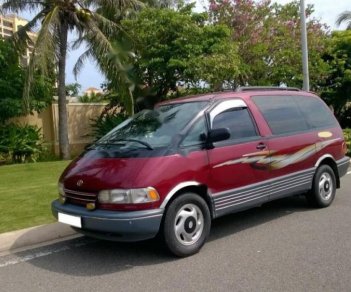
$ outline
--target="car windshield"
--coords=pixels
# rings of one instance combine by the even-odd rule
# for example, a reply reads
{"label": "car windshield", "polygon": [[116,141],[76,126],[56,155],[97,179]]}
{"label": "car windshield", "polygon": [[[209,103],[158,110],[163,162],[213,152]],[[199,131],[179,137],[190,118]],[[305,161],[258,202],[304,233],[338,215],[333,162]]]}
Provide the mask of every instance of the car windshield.
{"label": "car windshield", "polygon": [[115,146],[125,148],[145,148],[151,150],[155,148],[169,146],[173,137],[181,131],[195,116],[200,111],[204,108],[207,102],[190,102],[186,103],[178,103],[162,105],[152,110],[144,110],[127,120],[115,128],[95,143],[98,146],[113,147]]}

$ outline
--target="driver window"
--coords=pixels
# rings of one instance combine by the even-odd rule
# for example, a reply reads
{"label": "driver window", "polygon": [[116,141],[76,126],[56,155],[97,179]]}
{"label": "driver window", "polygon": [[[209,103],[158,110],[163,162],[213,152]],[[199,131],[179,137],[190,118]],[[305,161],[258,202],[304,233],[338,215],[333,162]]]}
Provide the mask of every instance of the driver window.
{"label": "driver window", "polygon": [[232,108],[220,113],[214,117],[212,125],[212,129],[221,128],[225,128],[229,129],[230,135],[229,140],[240,139],[258,136],[255,126],[249,113],[247,108]]}
{"label": "driver window", "polygon": [[189,132],[188,134],[183,141],[181,145],[181,146],[186,147],[190,146],[194,146],[202,144],[203,142],[200,137],[201,135],[202,134],[207,132],[207,129],[205,119],[204,117],[201,117],[195,124]]}

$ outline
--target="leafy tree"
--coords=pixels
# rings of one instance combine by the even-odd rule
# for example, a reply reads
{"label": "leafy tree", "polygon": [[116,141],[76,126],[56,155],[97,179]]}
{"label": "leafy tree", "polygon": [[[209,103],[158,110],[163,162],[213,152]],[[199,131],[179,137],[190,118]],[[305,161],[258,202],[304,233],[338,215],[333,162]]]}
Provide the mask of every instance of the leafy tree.
{"label": "leafy tree", "polygon": [[79,92],[81,88],[81,85],[78,83],[72,83],[67,85],[66,86],[66,95],[71,96],[78,96]]}
{"label": "leafy tree", "polygon": [[69,159],[70,155],[67,122],[66,95],[65,81],[66,61],[67,51],[69,47],[68,41],[68,33],[75,29],[82,40],[88,41],[89,48],[92,48],[95,54],[93,56],[99,55],[98,61],[103,63],[104,66],[114,67],[114,64],[110,61],[103,58],[113,52],[113,48],[107,37],[109,35],[118,29],[117,25],[97,12],[101,7],[117,15],[121,11],[128,8],[135,9],[138,5],[138,0],[98,0],[94,1],[88,0],[44,0],[40,1],[26,0],[5,0],[2,6],[2,10],[6,12],[11,11],[16,13],[27,10],[38,11],[31,21],[18,32],[17,39],[19,42],[25,45],[32,41],[29,37],[28,32],[39,24],[41,24],[37,39],[34,44],[34,52],[29,66],[28,81],[26,88],[25,96],[28,97],[29,85],[33,78],[34,68],[40,68],[42,72],[46,73],[53,59],[58,63],[58,94],[59,116],[59,133],[60,155],[63,159]]}
{"label": "leafy tree", "polygon": [[[301,87],[303,78],[302,73],[300,32],[299,1],[293,1],[285,5],[275,3],[271,4],[271,1],[235,0],[231,1],[225,0],[210,0],[209,11],[212,23],[227,24],[232,30],[232,38],[239,46],[239,50],[243,65],[240,77],[237,81],[237,85],[279,85],[284,83],[290,86]],[[308,6],[306,13],[309,17],[307,25],[308,30],[311,83],[315,90],[317,81],[326,76],[327,67],[321,58],[325,46],[326,32],[326,27],[317,20],[311,17],[313,6]]]}
{"label": "leafy tree", "polygon": [[[19,62],[20,58],[13,45],[11,42],[0,39],[0,123],[2,124],[10,118],[23,115],[25,112],[23,106],[23,102],[22,98],[25,79],[25,69],[20,66]],[[51,102],[53,94],[54,79],[53,76],[45,76],[35,72],[33,77],[34,81],[30,99],[29,108],[30,111],[34,110],[39,111],[45,108]]]}
{"label": "leafy tree", "polygon": [[207,25],[202,28],[202,34],[198,40],[200,46],[201,46],[202,53],[189,60],[186,72],[190,82],[192,83],[192,87],[196,86],[198,82],[205,82],[211,90],[216,91],[222,90],[226,87],[235,89],[235,80],[239,75],[241,71],[241,61],[238,52],[238,45],[230,40],[230,31],[226,26],[212,25]]}
{"label": "leafy tree", "polygon": [[351,33],[350,29],[345,31],[337,31],[333,32],[331,37],[328,42],[327,50],[323,57],[329,66],[328,77],[325,82],[321,84],[322,88],[322,96],[328,104],[332,105],[336,116],[344,127],[351,127],[351,108],[347,107],[347,103],[351,101]]}
{"label": "leafy tree", "polygon": [[238,74],[239,62],[236,45],[231,42],[229,29],[223,25],[207,25],[207,13],[200,14],[191,12],[192,6],[187,4],[178,10],[150,8],[143,9],[135,18],[122,21],[123,28],[133,41],[133,49],[135,56],[130,59],[133,66],[134,74],[141,85],[136,92],[137,98],[144,97],[144,106],[150,107],[160,100],[168,98],[172,93],[179,95],[179,86],[198,86],[202,83],[208,85],[213,89],[220,89],[225,80],[231,80]]}

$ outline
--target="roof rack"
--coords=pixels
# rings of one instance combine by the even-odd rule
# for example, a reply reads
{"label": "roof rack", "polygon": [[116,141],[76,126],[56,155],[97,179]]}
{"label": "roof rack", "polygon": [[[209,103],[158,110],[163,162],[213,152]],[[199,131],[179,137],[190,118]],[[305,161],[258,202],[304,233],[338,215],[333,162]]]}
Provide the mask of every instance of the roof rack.
{"label": "roof rack", "polygon": [[240,87],[240,86],[234,91],[238,92],[253,91],[302,91],[301,89],[293,87],[283,87],[265,86],[246,86]]}

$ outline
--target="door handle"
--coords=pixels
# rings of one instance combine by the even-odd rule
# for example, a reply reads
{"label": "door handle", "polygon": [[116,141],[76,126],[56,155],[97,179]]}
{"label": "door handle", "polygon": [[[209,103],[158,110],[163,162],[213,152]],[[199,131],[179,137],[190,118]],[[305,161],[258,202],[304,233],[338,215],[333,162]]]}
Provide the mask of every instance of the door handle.
{"label": "door handle", "polygon": [[260,143],[255,147],[259,150],[263,150],[266,149],[266,145],[265,144],[261,142],[262,143]]}

